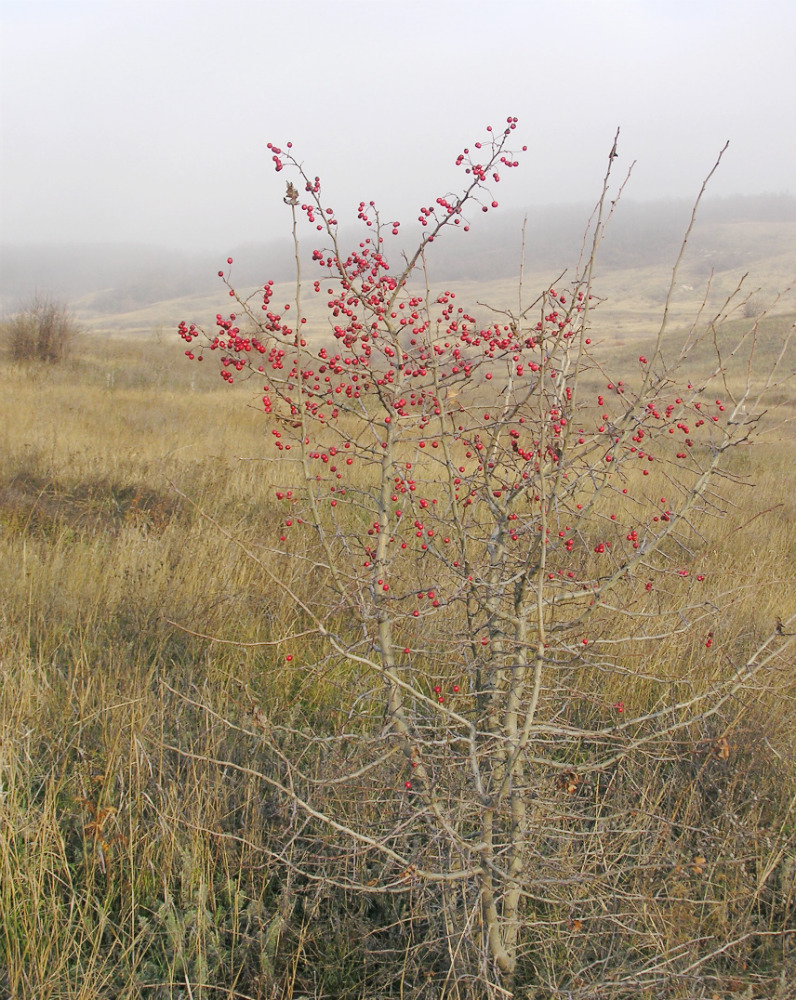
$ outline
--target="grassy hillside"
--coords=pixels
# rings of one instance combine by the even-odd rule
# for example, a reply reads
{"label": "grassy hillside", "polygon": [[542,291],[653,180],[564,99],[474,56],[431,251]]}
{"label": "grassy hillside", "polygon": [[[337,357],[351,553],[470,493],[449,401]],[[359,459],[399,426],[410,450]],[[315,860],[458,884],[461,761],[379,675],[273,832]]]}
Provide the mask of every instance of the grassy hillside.
{"label": "grassy hillside", "polygon": [[[357,856],[340,859],[322,832],[268,786],[298,731],[323,733],[369,725],[364,699],[361,719],[342,717],[342,691],[360,682],[354,663],[330,663],[321,680],[304,674],[299,665],[315,656],[314,637],[292,640],[287,661],[283,637],[301,630],[296,608],[265,582],[259,559],[293,582],[296,594],[313,593],[299,558],[274,560],[271,541],[279,523],[272,488],[285,475],[264,445],[272,427],[257,406],[255,383],[223,387],[215,372],[185,363],[176,337],[126,339],[121,333],[156,323],[159,307],[149,316],[120,322],[116,338],[86,337],[77,356],[50,370],[3,364],[0,373],[0,604],[0,993],[40,1000],[106,998],[348,998],[476,996],[439,978],[429,930],[413,916],[420,889],[408,878],[391,893],[354,894],[339,873],[358,866]],[[767,669],[698,725],[686,725],[628,755],[603,820],[593,819],[590,804],[603,794],[596,784],[567,797],[547,774],[539,798],[551,802],[544,851],[555,871],[560,903],[541,891],[526,929],[535,959],[521,970],[517,998],[791,998],[796,996],[796,662],[783,635]],[[712,544],[704,566],[715,648],[669,636],[652,661],[640,665],[629,650],[621,689],[614,676],[582,678],[597,715],[620,698],[629,715],[669,704],[648,676],[667,677],[671,692],[699,694],[774,625],[796,613],[796,469],[793,447],[793,387],[778,391],[779,406],[760,442],[738,455],[721,517],[707,526]],[[637,351],[620,343],[645,332],[654,277],[618,274],[601,321],[603,348],[632,371]],[[347,806],[364,827],[390,803],[377,790],[395,781],[392,766],[352,747],[373,777]],[[782,343],[791,320],[774,318],[761,327],[760,352],[771,357]],[[330,797],[336,795],[332,752],[306,764]],[[216,300],[180,302],[164,321],[217,311]],[[501,289],[462,284],[462,291],[483,300]],[[727,332],[728,344],[746,328],[741,321]],[[708,364],[708,354],[690,358],[696,370]],[[331,884],[319,877],[335,857]]]}
{"label": "grassy hillside", "polygon": [[[218,248],[216,252],[191,253],[182,248],[119,246],[0,246],[0,304],[5,312],[16,309],[39,293],[69,302],[87,329],[104,335],[147,334],[173,327],[180,319],[215,313],[222,291],[215,275],[231,253],[235,260],[234,277],[239,288],[254,288],[267,279],[286,283],[285,290],[292,293],[293,253],[288,238],[266,244]],[[576,263],[591,210],[589,205],[531,206],[526,214],[499,211],[487,220],[474,220],[471,233],[449,233],[436,245],[430,274],[432,283],[487,302],[502,302],[503,291],[514,287],[522,256],[522,230],[526,228],[524,256],[527,289],[542,288]],[[714,299],[729,292],[748,270],[761,288],[756,305],[768,305],[776,293],[793,282],[796,271],[796,198],[774,197],[707,199],[701,208],[678,291],[677,307],[685,322],[704,296],[708,279],[714,274]],[[604,314],[614,322],[619,336],[641,335],[658,308],[692,210],[688,200],[641,203],[623,199],[616,211],[599,255],[598,288],[606,300]],[[362,236],[357,230],[343,228],[342,243],[354,245]],[[328,329],[327,319],[321,310],[314,317],[319,332]],[[314,233],[303,235],[306,250],[312,249]],[[403,241],[400,237],[390,249],[396,259]],[[792,295],[784,311],[794,309]]]}

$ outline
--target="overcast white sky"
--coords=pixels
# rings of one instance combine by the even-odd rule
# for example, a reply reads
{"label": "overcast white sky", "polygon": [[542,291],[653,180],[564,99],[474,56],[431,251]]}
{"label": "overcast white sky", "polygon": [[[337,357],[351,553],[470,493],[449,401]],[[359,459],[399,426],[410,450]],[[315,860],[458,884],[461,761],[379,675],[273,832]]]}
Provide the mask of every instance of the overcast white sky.
{"label": "overcast white sky", "polygon": [[500,184],[499,201],[515,206],[589,200],[596,196],[614,131],[621,125],[620,163],[638,160],[628,196],[639,199],[694,195],[726,139],[731,146],[712,188],[714,194],[796,192],[796,4],[791,0],[435,0],[156,0],[0,0],[0,86],[2,138],[0,238],[6,242],[134,241],[221,252],[244,241],[272,239],[285,233],[284,176],[275,177],[265,144],[289,140],[312,174],[318,173],[340,218],[353,218],[359,200],[375,198],[388,217],[414,220],[419,206],[456,186],[455,155],[491,125],[518,115],[517,142],[530,146],[522,167]]}

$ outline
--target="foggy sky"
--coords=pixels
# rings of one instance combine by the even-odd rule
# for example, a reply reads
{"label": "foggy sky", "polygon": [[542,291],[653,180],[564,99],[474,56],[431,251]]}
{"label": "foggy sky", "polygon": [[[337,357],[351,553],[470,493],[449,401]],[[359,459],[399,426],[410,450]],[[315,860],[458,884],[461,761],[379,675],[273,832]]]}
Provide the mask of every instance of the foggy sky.
{"label": "foggy sky", "polygon": [[620,165],[636,162],[628,196],[637,199],[694,196],[727,138],[731,146],[710,189],[714,195],[796,192],[796,5],[790,0],[497,0],[487,3],[390,0],[181,0],[56,0],[0,0],[0,88],[2,137],[0,238],[4,242],[139,242],[219,252],[248,241],[268,241],[286,233],[285,174],[275,176],[266,144],[291,142],[310,173],[320,174],[328,200],[341,218],[354,219],[358,201],[375,199],[387,217],[413,221],[420,206],[459,186],[455,155],[511,115],[518,116],[517,143],[529,146],[520,168],[504,178],[494,195],[507,207],[596,199],[615,128],[621,126]]}

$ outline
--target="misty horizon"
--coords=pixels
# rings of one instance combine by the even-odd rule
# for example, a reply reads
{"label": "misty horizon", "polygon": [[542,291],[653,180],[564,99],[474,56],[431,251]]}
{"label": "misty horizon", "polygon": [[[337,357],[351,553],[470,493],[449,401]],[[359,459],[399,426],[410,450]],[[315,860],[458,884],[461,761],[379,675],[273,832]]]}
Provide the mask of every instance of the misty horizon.
{"label": "misty horizon", "polygon": [[[24,307],[37,296],[54,297],[73,303],[83,300],[82,308],[114,314],[160,301],[222,292],[217,272],[232,255],[234,282],[238,288],[255,287],[265,280],[292,281],[295,275],[294,253],[288,229],[279,238],[241,243],[210,250],[127,243],[18,244],[0,243],[0,308],[7,313]],[[523,225],[526,220],[525,270],[553,274],[576,264],[592,205],[538,205],[525,211],[508,209],[475,220],[470,233],[451,231],[435,243],[431,265],[434,281],[489,280],[512,277],[520,271]],[[710,247],[713,265],[719,270],[764,261],[769,254],[785,255],[796,237],[796,196],[742,196],[707,198],[701,203],[690,254]],[[611,221],[600,254],[600,267],[605,270],[671,264],[682,240],[694,203],[686,199],[665,199],[645,202],[621,201]],[[312,249],[325,243],[324,237],[305,225],[299,234],[302,257],[308,261]],[[389,238],[387,248],[390,259],[398,259],[417,234],[410,228],[398,238]],[[353,220],[340,219],[340,239],[343,246],[359,240],[364,232]]]}

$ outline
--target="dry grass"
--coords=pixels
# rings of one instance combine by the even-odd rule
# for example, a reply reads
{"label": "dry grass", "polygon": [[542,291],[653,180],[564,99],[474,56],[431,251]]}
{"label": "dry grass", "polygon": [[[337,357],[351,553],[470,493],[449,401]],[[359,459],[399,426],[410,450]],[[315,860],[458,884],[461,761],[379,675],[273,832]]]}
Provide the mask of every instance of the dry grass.
{"label": "dry grass", "polygon": [[[269,501],[283,471],[266,456],[267,420],[249,402],[247,385],[221,390],[210,373],[181,363],[177,345],[102,342],[51,372],[0,368],[0,419],[6,430],[0,456],[0,993],[41,1000],[107,998],[206,998],[440,996],[431,929],[414,923],[415,891],[362,898],[295,874],[297,869],[337,857],[327,835],[290,809],[258,775],[279,773],[278,749],[289,754],[291,726],[336,732],[345,689],[359,682],[351,665],[331,662],[312,682],[286,662],[278,640],[298,629],[295,608],[263,582],[261,570],[175,491],[174,484],[266,560],[279,519]],[[796,997],[796,742],[792,722],[796,698],[796,667],[792,654],[700,727],[687,727],[627,758],[606,791],[595,778],[564,794],[543,777],[537,809],[545,844],[539,878],[548,878],[551,857],[561,878],[530,911],[518,998]],[[796,485],[790,429],[738,455],[738,480],[729,485],[730,506],[709,528],[714,543],[705,566],[716,647],[672,636],[642,665],[629,654],[624,678],[581,677],[596,712],[621,697],[629,712],[659,706],[727,671],[777,619],[796,612]],[[381,790],[394,779],[387,760],[363,783],[361,799],[346,804],[366,826],[373,813],[399,807]],[[266,741],[257,729],[258,706],[266,704],[285,732]],[[275,564],[302,594],[313,592],[296,559]],[[334,774],[334,755],[308,764],[320,780]],[[201,639],[190,631],[246,642],[274,643],[244,647]],[[295,659],[319,659],[311,638]],[[796,410],[785,393],[782,417]]]}

